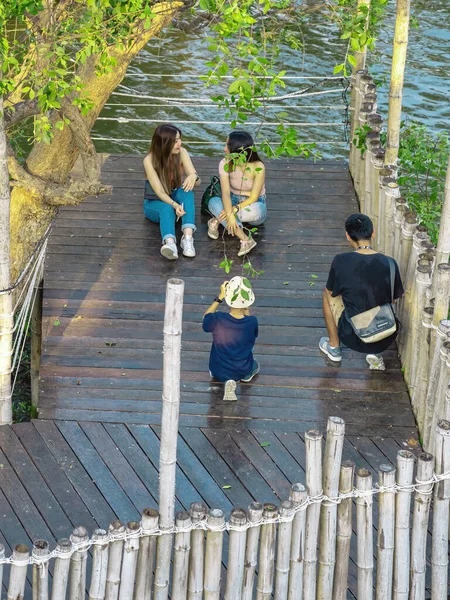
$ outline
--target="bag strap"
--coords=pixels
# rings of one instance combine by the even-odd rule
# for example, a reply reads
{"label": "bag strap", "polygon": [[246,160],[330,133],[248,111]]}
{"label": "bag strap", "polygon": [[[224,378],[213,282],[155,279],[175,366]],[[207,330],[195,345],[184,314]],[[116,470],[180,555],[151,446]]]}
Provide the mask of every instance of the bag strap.
{"label": "bag strap", "polygon": [[386,256],[389,265],[390,271],[390,277],[391,297],[391,304],[392,304],[394,300],[394,296],[395,276],[395,269],[394,262],[392,258],[388,256]]}

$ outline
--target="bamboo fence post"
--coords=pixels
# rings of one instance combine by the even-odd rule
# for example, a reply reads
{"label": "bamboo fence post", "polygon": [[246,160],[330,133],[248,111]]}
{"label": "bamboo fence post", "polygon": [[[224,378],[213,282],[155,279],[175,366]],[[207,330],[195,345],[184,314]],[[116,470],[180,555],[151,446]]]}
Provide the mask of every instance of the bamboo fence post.
{"label": "bamboo fence post", "polygon": [[[365,172],[366,152],[361,152],[361,150],[357,149],[356,156],[356,189],[360,203],[361,211],[365,211],[366,202],[365,199]],[[368,116],[373,113],[373,104],[363,101],[362,105],[359,111],[359,128],[364,128],[367,123]]]}
{"label": "bamboo fence post", "polygon": [[[276,526],[275,522],[271,523],[266,522],[261,527],[260,547],[257,584],[256,593],[256,600],[270,600],[272,596],[274,577],[274,560],[275,554]],[[278,516],[278,509],[274,504],[266,503],[263,509],[263,520],[274,519]]]}
{"label": "bamboo fence post", "polygon": [[290,566],[288,600],[303,600],[303,576],[305,535],[306,515],[306,508],[299,509],[299,507],[305,504],[307,496],[306,489],[304,485],[300,483],[295,483],[291,485],[290,498],[296,511],[293,522],[291,543]]}
{"label": "bamboo fence post", "polygon": [[391,488],[393,491],[380,491],[378,498],[379,510],[379,516],[377,542],[377,566],[376,589],[376,599],[381,600],[392,599],[393,572],[394,556],[394,534],[395,512],[395,492],[392,488],[394,487],[396,471],[392,465],[385,464],[380,466],[378,471],[380,488]]}
{"label": "bamboo fence post", "polygon": [[421,453],[418,460],[418,465],[416,479],[416,491],[414,497],[414,503],[413,520],[411,542],[411,559],[410,600],[423,600],[425,596],[426,562],[426,547],[430,506],[431,502],[431,495],[433,491],[433,483],[429,483],[433,474],[434,458],[431,454],[425,453]]}
{"label": "bamboo fence post", "polygon": [[367,136],[371,135],[369,139],[366,138],[365,165],[365,193],[366,205],[365,214],[369,215],[373,220],[373,213],[374,215],[372,194],[373,182],[373,153],[381,147],[380,137],[378,132],[370,131]]}
{"label": "bamboo fence post", "polygon": [[403,338],[404,342],[403,355],[404,375],[406,382],[411,389],[414,385],[415,379],[417,375],[416,367],[418,358],[417,353],[419,336],[422,329],[422,322],[421,318],[427,301],[427,291],[431,284],[431,268],[428,263],[427,267],[419,265],[416,272],[415,284],[412,289],[411,308],[409,318],[407,321],[406,333]]}
{"label": "bamboo fence post", "polygon": [[[164,326],[164,347],[162,409],[159,472],[159,505],[160,519],[159,526],[162,532],[169,531],[173,528],[175,517],[174,511],[177,442],[179,415],[180,393],[181,346],[184,281],[172,278],[167,281]],[[167,533],[158,537],[154,589],[154,600],[167,600],[169,587],[172,544],[173,535]]]}
{"label": "bamboo fence post", "polygon": [[436,258],[437,264],[446,263],[449,261],[450,255],[450,156],[446,175],[444,199],[440,219],[440,224]]}
{"label": "bamboo fence post", "polygon": [[[0,293],[0,417],[0,425],[7,424],[12,424],[12,394],[11,375],[14,319],[13,312],[13,299],[11,293]],[[2,242],[0,246],[0,290],[6,290],[11,286],[10,261],[10,182],[8,169],[7,146],[4,116],[3,96],[0,94],[0,238]]]}
{"label": "bamboo fence post", "polygon": [[[188,592],[187,596],[188,600],[201,600],[203,595],[204,583],[203,576],[205,547],[204,549],[204,530],[201,528],[194,528],[191,532],[191,548],[189,565],[188,588]],[[193,502],[190,507],[189,511],[191,519],[193,525],[200,524],[206,520],[207,508],[203,502]]]}
{"label": "bamboo fence post", "polygon": [[43,296],[43,280],[41,277],[36,286],[36,294],[34,303],[32,308],[31,319],[31,342],[30,365],[31,397],[32,406],[37,407],[39,402],[39,390],[40,386],[39,377],[42,349],[42,318]]}
{"label": "bamboo fence post", "polygon": [[280,503],[279,514],[280,518],[287,520],[279,522],[277,544],[275,574],[275,587],[274,600],[287,600],[288,596],[290,565],[290,552],[292,537],[294,506],[292,500],[285,500]]}
{"label": "bamboo fence post", "polygon": [[[350,550],[352,531],[352,498],[346,498],[341,501],[337,509],[336,560],[333,587],[333,600],[346,600],[347,596],[348,580],[348,569],[350,557]],[[339,494],[348,494],[352,492],[355,466],[354,462],[348,460],[342,462],[340,471],[339,488]]]}
{"label": "bamboo fence post", "polygon": [[443,319],[436,330],[432,329],[432,334],[430,344],[430,353],[431,365],[429,369],[428,384],[426,396],[426,400],[423,433],[424,448],[427,450],[434,447],[434,433],[432,430],[432,426],[437,388],[439,379],[439,375],[442,364],[440,353],[442,345],[447,338],[447,336],[450,331],[450,320]]}
{"label": "bamboo fence post", "polygon": [[373,598],[373,518],[372,514],[373,498],[371,493],[372,487],[372,476],[371,472],[363,468],[358,468],[356,472],[356,489],[362,496],[356,498],[357,547],[357,580],[358,598],[366,600]]}
{"label": "bamboo fence post", "polygon": [[33,600],[48,600],[49,596],[48,581],[48,565],[49,545],[47,541],[43,540],[36,540],[33,544],[32,554],[33,558],[37,559],[40,562],[37,564],[33,564],[32,587],[32,592]]}
{"label": "bamboo fence post", "polygon": [[450,384],[447,388],[445,395],[445,405],[444,416],[445,420],[450,420]]}
{"label": "bamboo fence post", "polygon": [[[174,546],[172,584],[172,596],[178,600],[186,600],[187,594],[187,587],[189,563],[190,545],[190,531],[185,531],[175,533]],[[191,519],[188,512],[182,511],[176,514],[176,528],[190,529],[191,524]],[[135,595],[135,600],[145,597]],[[208,560],[208,554],[205,564],[205,574]]]}
{"label": "bamboo fence post", "polygon": [[[435,484],[434,488],[433,509],[432,544],[431,565],[431,597],[435,600],[448,600],[448,566],[449,560],[448,555],[449,519],[450,479],[445,479]],[[435,457],[435,475],[449,474],[450,470],[450,421],[442,420],[437,423],[436,432]]]}
{"label": "bamboo fence post", "polygon": [[[258,545],[261,526],[259,525],[250,527],[247,533],[244,573],[244,578],[242,594],[242,600],[252,600],[254,587],[255,575],[258,557]],[[257,502],[254,502],[249,505],[247,512],[248,521],[253,524],[261,521],[263,513],[263,505]]]}
{"label": "bamboo fence post", "polygon": [[229,522],[230,526],[228,560],[225,594],[225,600],[241,600],[241,596],[244,576],[244,566],[246,542],[246,532],[247,516],[245,510],[238,508],[233,508],[230,514]]}
{"label": "bamboo fence post", "polygon": [[385,240],[386,218],[385,210],[386,200],[385,191],[388,183],[397,181],[391,176],[395,173],[389,168],[385,166],[379,170],[378,177],[378,200],[379,210],[378,233],[378,248],[381,252],[385,252]]}
{"label": "bamboo fence post", "polygon": [[[122,555],[122,551],[124,542],[122,538],[109,543],[109,555],[106,585],[106,600],[117,600],[119,593],[121,573]],[[122,536],[125,532],[125,525],[120,521],[115,519],[109,526],[109,534],[113,536]]]}
{"label": "bamboo fence post", "polygon": [[360,99],[361,95],[360,90],[360,82],[362,77],[368,74],[367,69],[359,69],[354,72],[352,90],[351,88],[350,108],[351,120],[350,135],[351,145],[350,143],[349,162],[349,168],[353,181],[355,178],[355,159],[356,147],[353,143],[355,129],[358,127],[359,119],[359,110],[361,103]]}
{"label": "bamboo fence post", "polygon": [[372,217],[373,224],[376,235],[373,241],[374,246],[377,250],[379,247],[379,238],[378,236],[381,218],[380,217],[380,187],[379,182],[380,176],[380,172],[383,168],[385,152],[384,148],[378,148],[373,152],[372,163],[371,192],[373,216]]}
{"label": "bamboo fence post", "polygon": [[[426,241],[427,235],[418,229],[422,226],[418,226],[413,236],[413,242],[409,258],[405,277],[402,279],[404,287],[408,288],[410,282],[414,280],[419,254],[422,249],[421,242]],[[409,312],[409,304],[406,303],[409,301],[409,294],[407,297],[403,297],[399,302],[397,313],[402,322],[404,313],[407,319],[407,315]],[[403,335],[401,331],[399,335]]]}
{"label": "bamboo fence post", "polygon": [[[393,589],[393,600],[408,600],[409,590],[410,558],[410,518],[412,489],[398,489],[395,501],[395,525],[394,556]],[[412,486],[414,473],[414,456],[411,452],[404,450],[400,450],[397,454],[397,468],[396,483],[405,488]]]}
{"label": "bamboo fence post", "polygon": [[[367,118],[368,124],[374,132],[382,133],[381,132],[383,128],[383,119],[382,115],[377,113],[372,113],[374,114],[369,115],[368,120]],[[371,84],[375,89],[376,91],[376,87],[375,84]]]}
{"label": "bamboo fence post", "polygon": [[436,390],[436,396],[434,408],[433,419],[431,425],[432,431],[436,432],[437,423],[444,417],[445,405],[445,391],[450,381],[450,333],[445,341],[442,345],[440,352],[441,365]]}
{"label": "bamboo fence post", "polygon": [[410,0],[397,0],[396,18],[395,27],[390,85],[388,115],[388,121],[386,147],[386,162],[390,164],[396,164],[398,158],[402,105],[402,95],[408,39],[410,4]]}
{"label": "bamboo fence post", "polygon": [[[153,573],[156,554],[156,536],[151,534],[141,538],[140,542],[136,572],[136,579],[134,593],[134,600],[146,599],[151,597],[153,578]],[[157,529],[159,516],[158,511],[152,508],[147,508],[142,511],[141,524],[142,530],[150,532]]]}
{"label": "bamboo fence post", "polygon": [[432,289],[434,300],[434,310],[433,325],[437,326],[441,320],[449,318],[448,317],[450,298],[449,290],[450,288],[450,263],[443,263],[441,264],[437,263],[433,279],[434,288]]}
{"label": "bamboo fence post", "polygon": [[58,556],[55,561],[53,576],[51,600],[58,600],[65,599],[69,575],[71,552],[72,554],[72,543],[68,538],[63,538],[57,541],[56,549],[58,553],[67,556]]}
{"label": "bamboo fence post", "polygon": [[[220,596],[221,570],[221,561],[217,557],[222,557],[224,530],[224,512],[220,509],[214,508],[209,510],[207,517],[207,524],[208,528],[206,538],[204,596],[204,600],[219,600]],[[188,568],[188,563],[185,567]]]}
{"label": "bamboo fence post", "polygon": [[405,215],[408,210],[407,200],[402,197],[398,197],[395,202],[394,213],[394,239],[393,243],[394,251],[393,257],[399,264],[400,258],[401,236],[402,229],[402,225],[405,217]]}
{"label": "bamboo fence post", "polygon": [[19,561],[23,563],[22,565],[11,564],[8,589],[7,594],[7,600],[22,600],[24,597],[26,580],[28,565],[27,561],[29,557],[29,550],[27,546],[23,544],[19,544],[14,547],[12,555],[13,561]]}
{"label": "bamboo fence post", "polygon": [[[333,592],[333,580],[336,558],[336,537],[337,503],[324,500],[321,505],[320,512],[319,546],[317,590],[316,600],[332,600]],[[329,417],[327,423],[327,432],[323,468],[323,494],[328,498],[334,498],[338,497],[340,471],[345,431],[345,423],[343,419],[338,417]]]}
{"label": "bamboo fence post", "polygon": [[[88,553],[87,546],[84,550],[83,547],[77,550],[72,554],[69,577],[69,600],[84,600],[86,591],[86,566]],[[71,539],[73,545],[86,543],[89,539],[88,533],[85,527],[79,526],[74,529],[70,539]]]}
{"label": "bamboo fence post", "polygon": [[413,408],[420,430],[423,422],[419,420],[419,407],[423,402],[428,382],[428,369],[430,358],[431,325],[433,314],[433,307],[422,307],[421,316],[417,314],[416,333],[416,338],[412,348],[412,364],[411,369],[412,377],[409,389]]}
{"label": "bamboo fence post", "polygon": [[123,554],[121,576],[121,580],[119,594],[119,600],[132,600],[136,573],[137,562],[140,540],[138,536],[140,527],[140,523],[133,521],[127,522],[126,531],[127,536],[125,539],[123,550]]}
{"label": "bamboo fence post", "polygon": [[[316,597],[316,586],[317,550],[320,514],[320,503],[316,501],[309,505],[306,510],[305,546],[304,565],[304,582],[303,595],[305,600]],[[308,496],[313,499],[322,497],[322,434],[316,430],[310,430],[305,433],[306,459],[306,484]]]}
{"label": "bamboo fence post", "polygon": [[[0,588],[2,591],[3,587],[3,578],[4,566],[3,562],[0,562]],[[0,561],[3,561],[5,558],[5,549],[4,545],[0,543]]]}
{"label": "bamboo fence post", "polygon": [[[418,222],[416,213],[413,211],[406,211],[401,230],[401,234],[399,254],[399,267],[402,280],[404,280],[407,272],[409,257],[411,253],[413,241],[413,235]],[[407,285],[412,283],[410,282],[406,282]]]}
{"label": "bamboo fence post", "polygon": [[108,533],[103,529],[96,529],[93,534],[92,538],[94,542],[92,556],[92,569],[89,593],[89,600],[104,600],[106,591],[106,581],[108,562],[109,549],[108,544]]}
{"label": "bamboo fence post", "polygon": [[[400,196],[400,190],[398,184],[394,181],[388,181],[384,188],[385,204],[384,208],[385,220],[385,225],[384,250],[386,255],[393,256],[394,252],[394,209],[396,201]],[[403,236],[403,228],[402,230],[402,238]]]}
{"label": "bamboo fence post", "polygon": [[[368,23],[368,19],[371,1],[372,0],[358,0],[357,7],[357,14],[365,14],[361,11],[367,11],[367,15],[366,19],[364,23],[364,30],[367,31]],[[353,68],[356,70],[360,69],[364,69],[366,61],[367,50],[365,46],[362,51],[358,51],[354,53],[356,61],[356,66]]]}

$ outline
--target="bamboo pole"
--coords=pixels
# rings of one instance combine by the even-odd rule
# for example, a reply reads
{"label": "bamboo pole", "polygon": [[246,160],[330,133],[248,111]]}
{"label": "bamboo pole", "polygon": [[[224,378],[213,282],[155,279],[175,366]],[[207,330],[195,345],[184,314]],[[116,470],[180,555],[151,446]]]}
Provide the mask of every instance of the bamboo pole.
{"label": "bamboo pole", "polygon": [[[341,501],[337,510],[336,562],[334,574],[333,591],[333,600],[346,600],[347,596],[348,580],[348,570],[350,558],[350,551],[352,531],[352,499],[348,498]],[[342,461],[340,472],[339,489],[339,494],[349,494],[353,489],[353,484],[355,465],[353,461]]]}
{"label": "bamboo pole", "polygon": [[12,424],[12,396],[11,377],[12,355],[12,336],[14,323],[13,314],[13,301],[11,293],[1,293],[1,291],[10,288],[11,284],[10,265],[10,183],[7,159],[7,144],[4,117],[3,98],[0,93],[0,425]]}
{"label": "bamboo pole", "polygon": [[379,211],[378,234],[378,250],[385,253],[385,240],[386,218],[385,209],[386,200],[385,191],[388,183],[391,182],[395,183],[395,178],[391,176],[394,174],[392,170],[387,167],[384,167],[378,171],[378,199]]}
{"label": "bamboo pole", "polygon": [[7,600],[23,600],[24,596],[28,564],[27,563],[29,556],[29,551],[27,546],[23,544],[19,544],[14,547],[11,560],[21,562],[24,564],[11,564],[9,582],[7,594]]}
{"label": "bamboo pole", "polygon": [[[254,587],[255,577],[258,555],[258,545],[261,526],[257,526],[253,525],[248,531],[247,536],[244,571],[244,577],[242,595],[242,600],[252,600]],[[252,502],[247,509],[247,518],[250,523],[257,523],[261,521],[263,513],[263,505],[257,502]]]}
{"label": "bamboo pole", "polygon": [[221,560],[217,559],[222,557],[224,530],[224,514],[222,510],[216,508],[209,510],[207,517],[208,529],[206,537],[205,566],[204,600],[219,600],[220,596],[221,570]]}
{"label": "bamboo pole", "polygon": [[33,600],[48,600],[49,596],[48,582],[48,565],[49,545],[47,541],[43,540],[37,540],[33,543],[32,556],[39,561],[38,564],[33,564],[32,587],[32,594]]}
{"label": "bamboo pole", "polygon": [[[383,119],[382,115],[377,113],[372,113],[374,114],[369,115],[368,120],[367,118],[368,124],[372,130],[381,133],[381,132],[383,128]],[[376,90],[376,88],[375,84],[370,84],[375,88]]]}
{"label": "bamboo pole", "polygon": [[[448,568],[449,560],[448,556],[450,480],[446,479],[436,483],[434,489],[431,567],[431,595],[434,600],[448,600]],[[436,432],[435,457],[435,474],[440,475],[450,472],[450,421],[442,420],[437,423]]]}
{"label": "bamboo pole", "polygon": [[[413,242],[407,266],[406,274],[403,280],[404,287],[408,287],[409,283],[414,279],[417,266],[417,261],[422,248],[421,243],[427,240],[427,234],[421,231],[421,226],[419,225],[416,229],[413,235]],[[404,314],[408,315],[409,311],[409,295],[400,300],[398,304],[397,314],[401,322],[403,322]],[[400,335],[401,337],[403,335],[401,330]]]}
{"label": "bamboo pole", "polygon": [[[109,544],[109,555],[106,586],[106,600],[117,600],[119,593],[121,574],[123,540],[119,539]],[[109,526],[109,532],[112,536],[125,534],[125,525],[120,521],[115,519]]]}
{"label": "bamboo pole", "polygon": [[[149,535],[141,538],[140,542],[136,572],[136,579],[134,593],[134,600],[139,600],[142,598],[150,598],[153,585],[153,575],[156,552],[156,535]],[[141,520],[141,528],[145,531],[149,531],[156,530],[158,526],[159,515],[158,511],[152,508],[147,508],[143,510]]]}
{"label": "bamboo pole", "polygon": [[408,38],[410,11],[410,0],[397,0],[396,18],[393,51],[389,97],[388,118],[386,149],[386,162],[389,164],[396,164],[398,158],[400,131],[402,107],[402,96]]}
{"label": "bamboo pole", "polygon": [[[385,220],[385,225],[384,250],[386,255],[390,256],[394,256],[394,209],[396,201],[400,196],[400,190],[398,184],[394,181],[388,181],[384,188],[385,204],[384,208]],[[402,238],[403,236],[403,228],[402,230]],[[411,237],[411,243],[412,241],[412,235]]]}
{"label": "bamboo pole", "polygon": [[37,285],[35,300],[33,305],[31,317],[31,343],[30,366],[31,394],[31,402],[34,407],[37,407],[39,403],[39,378],[42,349],[42,318],[43,296],[43,281],[41,278]]}
{"label": "bamboo pole", "polygon": [[[377,566],[376,589],[376,600],[387,600],[392,598],[393,571],[394,557],[394,534],[395,512],[395,491],[380,491],[378,497],[379,515],[377,541]],[[380,466],[378,471],[380,488],[394,488],[396,471],[392,465],[385,464]]]}
{"label": "bamboo pole", "polygon": [[294,506],[292,500],[285,500],[280,503],[279,515],[281,519],[288,519],[285,522],[281,521],[278,530],[276,559],[275,576],[275,589],[274,600],[287,600],[288,596],[290,567],[290,553],[292,537]]}
{"label": "bamboo pole", "polygon": [[365,496],[356,498],[357,547],[357,580],[358,598],[366,600],[373,598],[373,535],[372,516],[373,496],[369,493],[372,489],[372,476],[371,472],[363,468],[358,468],[356,472],[356,489]]}
{"label": "bamboo pole", "polygon": [[372,160],[371,190],[372,206],[373,213],[372,218],[374,229],[376,235],[373,240],[374,248],[379,249],[379,238],[378,238],[380,223],[380,186],[379,184],[380,172],[383,168],[385,152],[384,148],[379,148],[374,150]]}
{"label": "bamboo pole", "polygon": [[[316,597],[316,579],[317,549],[319,525],[320,513],[320,503],[314,502],[307,507],[306,514],[305,545],[304,568],[304,582],[303,595],[305,600]],[[306,485],[309,498],[321,497],[322,493],[322,434],[316,430],[310,430],[305,433],[306,459]]]}
{"label": "bamboo pole", "polygon": [[[204,546],[204,533],[203,529],[193,529],[191,532],[191,548],[189,565],[188,588],[188,592],[187,596],[188,600],[201,600],[203,596],[204,583],[203,580],[204,558],[205,549]],[[206,505],[202,502],[193,502],[190,507],[189,511],[191,520],[194,525],[200,523],[206,519],[207,509]]]}
{"label": "bamboo pole", "polygon": [[450,420],[450,384],[447,388],[445,396],[445,405],[444,416],[445,420]]}
{"label": "bamboo pole", "polygon": [[55,560],[53,576],[51,600],[58,600],[65,599],[69,575],[71,552],[72,554],[72,543],[68,538],[63,538],[57,541],[56,549],[59,555]]}
{"label": "bamboo pole", "polygon": [[[367,153],[357,149],[355,161],[356,173],[355,188],[359,199],[361,211],[365,211],[366,202],[365,199],[365,162]],[[364,100],[359,111],[359,128],[364,128],[366,125],[368,116],[374,112],[372,103],[364,102]]]}
{"label": "bamboo pole", "polygon": [[410,593],[409,600],[423,600],[425,596],[426,560],[426,547],[431,496],[433,489],[433,484],[427,483],[420,485],[424,482],[429,482],[433,474],[434,457],[430,454],[426,453],[421,453],[418,460],[418,465],[416,479],[416,491],[414,497],[414,506],[411,545],[411,574]]}
{"label": "bamboo pole", "polygon": [[[364,30],[367,31],[368,25],[368,19],[371,1],[372,0],[358,0],[357,7],[357,15],[364,14],[364,9],[367,15],[364,24]],[[367,49],[365,45],[361,51],[356,51],[354,54],[356,61],[356,65],[354,68],[355,71],[360,69],[364,69],[366,62]]]}
{"label": "bamboo pole", "polygon": [[[291,544],[290,567],[288,596],[288,600],[303,600],[303,576],[306,515],[306,509],[296,511],[293,522]],[[295,483],[291,485],[290,498],[295,510],[306,502],[307,495],[305,486],[300,483]]]}
{"label": "bamboo pole", "polygon": [[[358,78],[359,84],[355,99],[355,117],[354,124],[355,130],[352,131],[352,140],[354,139],[355,131],[358,128],[362,127],[366,122],[367,116],[372,113],[372,110],[367,110],[369,106],[365,106],[364,99],[366,91],[366,86],[374,80],[367,73],[362,75]],[[352,144],[354,149],[352,157],[353,163],[353,171],[354,187],[359,199],[361,195],[360,181],[361,175],[361,150]]]}
{"label": "bamboo pole", "polygon": [[108,542],[108,533],[103,529],[96,529],[93,534],[92,538],[95,543],[94,543],[92,555],[92,569],[90,586],[89,591],[89,600],[104,600],[106,591],[106,581],[108,562],[109,549]]}
{"label": "bamboo pole", "polygon": [[441,365],[436,390],[436,394],[433,417],[431,424],[432,431],[436,432],[436,428],[440,420],[444,418],[445,410],[445,391],[450,381],[450,333],[445,341],[442,345],[440,352]]}
{"label": "bamboo pole", "polygon": [[[393,600],[408,600],[409,590],[410,556],[410,519],[412,490],[404,489],[400,489],[397,493],[395,501],[395,525],[394,556],[393,589]],[[413,483],[414,467],[414,456],[411,452],[404,450],[400,450],[397,454],[397,468],[396,483],[405,489]]]}
{"label": "bamboo pole", "polygon": [[[69,600],[85,600],[86,586],[86,567],[88,551],[87,549],[80,549],[72,553],[69,577]],[[87,542],[89,538],[87,530],[85,527],[80,526],[74,529],[70,539],[74,545]]]}
{"label": "bamboo pole", "polygon": [[351,88],[350,109],[351,120],[350,127],[350,140],[351,140],[349,156],[349,168],[353,181],[355,178],[355,157],[356,147],[353,143],[355,129],[358,127],[359,119],[359,110],[361,102],[360,99],[361,94],[360,91],[360,83],[362,76],[367,75],[368,71],[365,69],[359,69],[354,72],[352,90]]}
{"label": "bamboo pole", "polygon": [[[333,594],[333,580],[336,558],[336,537],[337,505],[333,502],[325,500],[321,503],[320,514],[319,545],[319,562],[316,600],[332,600]],[[323,494],[329,498],[335,498],[338,494],[341,463],[345,431],[345,421],[338,417],[329,417],[327,423],[327,433],[323,469]]]}
{"label": "bamboo pole", "polygon": [[[273,590],[274,572],[275,543],[276,539],[276,523],[269,523],[262,524],[261,529],[260,547],[256,596],[256,600],[271,600]],[[274,519],[278,516],[278,510],[276,506],[270,503],[265,503],[263,510],[263,520]]]}
{"label": "bamboo pole", "polygon": [[[171,529],[174,524],[174,516],[176,459],[180,396],[181,341],[184,282],[179,279],[169,279],[167,283],[164,324],[164,349],[162,406],[159,475],[159,504],[160,518],[159,527],[163,532]],[[154,600],[167,600],[169,587],[172,540],[172,534],[165,534],[158,537],[155,577]]]}
{"label": "bamboo pole", "polygon": [[[189,563],[190,545],[190,531],[175,533],[172,582],[172,596],[177,599],[181,600],[185,600],[187,596],[187,587]],[[179,528],[188,529],[191,525],[191,519],[189,513],[183,511],[176,514],[176,526]],[[205,564],[205,575],[208,562],[208,553]],[[140,598],[135,594],[135,600]]]}
{"label": "bamboo pole", "polygon": [[228,561],[225,593],[224,600],[241,600],[241,596],[244,577],[244,568],[246,541],[246,530],[247,516],[245,510],[238,508],[233,508],[231,512],[229,520],[230,526],[238,528],[237,530],[231,529],[229,535],[229,542]]}
{"label": "bamboo pole", "polygon": [[119,600],[132,600],[135,581],[138,554],[140,541],[138,535],[140,524],[134,521],[127,522],[126,531],[127,537],[124,543],[122,564],[120,590],[119,593]]}
{"label": "bamboo pole", "polygon": [[402,226],[406,213],[409,209],[408,208],[407,201],[404,197],[400,197],[395,200],[394,215],[394,239],[393,244],[394,252],[393,257],[399,264],[400,258],[400,252],[401,240]]}
{"label": "bamboo pole", "polygon": [[[399,267],[402,280],[404,280],[406,275],[410,255],[412,250],[413,236],[418,223],[417,216],[414,211],[406,211],[404,220],[402,224],[399,254]],[[411,284],[411,282],[406,282],[407,286]]]}
{"label": "bamboo pole", "polygon": [[444,199],[440,219],[440,224],[438,241],[437,246],[437,254],[436,256],[437,264],[446,263],[449,261],[450,255],[450,156],[449,159],[445,183],[445,188]]}
{"label": "bamboo pole", "polygon": [[434,296],[434,310],[433,325],[437,327],[440,321],[448,318],[450,299],[449,289],[450,289],[450,263],[436,263],[437,265],[433,279],[435,286],[433,289]]}
{"label": "bamboo pole", "polygon": [[373,163],[373,158],[374,154],[381,146],[380,137],[378,132],[371,131],[366,135],[372,134],[371,138],[366,141],[365,173],[365,186],[366,210],[365,214],[369,215],[372,220],[374,216],[374,203],[372,195],[373,183],[373,174],[374,170]]}

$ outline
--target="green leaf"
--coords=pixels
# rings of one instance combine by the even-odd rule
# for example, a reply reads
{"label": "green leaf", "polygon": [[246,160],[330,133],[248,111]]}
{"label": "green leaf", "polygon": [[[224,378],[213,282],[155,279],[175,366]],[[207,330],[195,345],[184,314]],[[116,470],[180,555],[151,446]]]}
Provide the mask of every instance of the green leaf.
{"label": "green leaf", "polygon": [[347,60],[349,64],[353,67],[356,67],[357,63],[356,59],[353,55],[349,54],[347,57]]}
{"label": "green leaf", "polygon": [[241,292],[241,295],[244,299],[248,301],[249,299],[249,293],[245,290],[241,289],[240,294]]}
{"label": "green leaf", "polygon": [[54,322],[54,326],[59,326],[61,324],[59,319],[56,319]]}
{"label": "green leaf", "polygon": [[283,281],[282,285],[289,285],[290,282],[288,281],[284,282]]}
{"label": "green leaf", "polygon": [[222,489],[231,489],[231,486],[229,485],[226,485],[222,486]]}
{"label": "green leaf", "polygon": [[242,281],[243,285],[244,285],[251,290],[252,286],[250,282],[247,278],[244,277]]}
{"label": "green leaf", "polygon": [[336,74],[341,72],[342,70],[343,72],[344,66],[345,66],[343,62],[342,64],[338,65],[335,66],[333,70],[333,74]]}
{"label": "green leaf", "polygon": [[270,446],[270,442],[263,442],[259,445],[262,447],[266,447]]}
{"label": "green leaf", "polygon": [[315,274],[311,274],[310,277],[316,279],[318,279],[318,276]]}

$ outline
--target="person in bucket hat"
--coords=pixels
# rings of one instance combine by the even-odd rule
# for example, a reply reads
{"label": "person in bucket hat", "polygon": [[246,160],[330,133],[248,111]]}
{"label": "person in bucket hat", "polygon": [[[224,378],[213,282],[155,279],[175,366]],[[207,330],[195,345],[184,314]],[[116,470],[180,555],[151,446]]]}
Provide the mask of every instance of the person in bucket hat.
{"label": "person in bucket hat", "polygon": [[[236,381],[250,382],[260,370],[259,363],[253,358],[253,349],[258,333],[258,320],[249,314],[249,307],[255,302],[255,297],[250,281],[244,277],[236,276],[221,285],[219,293],[205,313],[203,319],[203,331],[212,333],[213,341],[210,356],[209,367],[211,376],[225,384],[224,400],[238,400],[235,393]],[[224,300],[230,308],[229,312],[218,311],[219,306]]]}

